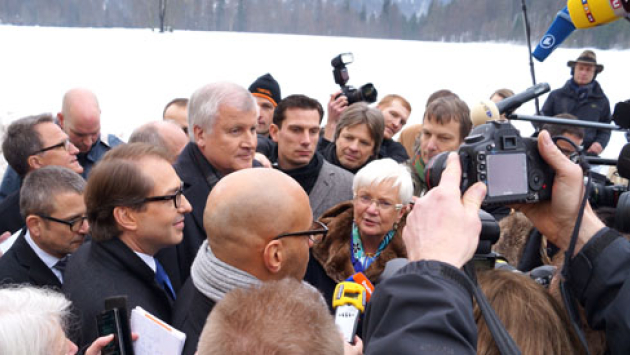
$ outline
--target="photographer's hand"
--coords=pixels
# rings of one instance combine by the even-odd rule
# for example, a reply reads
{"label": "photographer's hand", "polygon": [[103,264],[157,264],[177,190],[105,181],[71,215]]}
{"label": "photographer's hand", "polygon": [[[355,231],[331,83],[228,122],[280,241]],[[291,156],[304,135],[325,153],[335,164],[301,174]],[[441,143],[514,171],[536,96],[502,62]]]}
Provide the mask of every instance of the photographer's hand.
{"label": "photographer's hand", "polygon": [[337,124],[341,115],[345,110],[348,106],[348,101],[346,96],[342,95],[342,91],[340,90],[331,95],[327,108],[327,120],[325,128],[324,137],[328,141],[332,142],[334,138],[334,135]]}
{"label": "photographer's hand", "polygon": [[[551,139],[548,132],[544,130],[538,135],[538,148],[542,158],[556,171],[552,189],[552,197],[550,201],[533,204],[526,204],[513,206],[521,211],[530,219],[537,229],[553,243],[564,250],[568,248],[581,203],[584,193],[584,185],[583,174],[580,166],[570,161],[556,146]],[[576,245],[575,251],[576,255],[590,238],[604,226],[587,202]]]}
{"label": "photographer's hand", "polygon": [[481,230],[481,223],[478,213],[486,192],[485,184],[479,182],[470,187],[462,196],[460,190],[461,168],[457,154],[451,153],[448,158],[446,167],[442,175],[439,185],[421,198],[416,200],[413,208],[406,221],[406,225],[403,231],[403,238],[406,244],[409,261],[428,260],[435,260],[447,263],[455,267],[460,268],[474,256],[479,240],[479,234]]}

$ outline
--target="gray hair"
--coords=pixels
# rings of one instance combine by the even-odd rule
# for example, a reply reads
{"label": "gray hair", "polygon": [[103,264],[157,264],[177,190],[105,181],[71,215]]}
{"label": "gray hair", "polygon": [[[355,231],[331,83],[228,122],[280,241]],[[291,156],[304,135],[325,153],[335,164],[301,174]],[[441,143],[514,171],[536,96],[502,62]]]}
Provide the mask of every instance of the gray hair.
{"label": "gray hair", "polygon": [[38,288],[30,286],[19,286],[17,287],[9,287],[0,289],[0,353],[16,355],[39,355],[56,354],[64,350],[59,346],[65,346],[65,342],[60,342],[60,333],[65,331],[70,313],[71,302],[65,298],[63,294],[49,289]]}
{"label": "gray hair", "polygon": [[39,214],[49,215],[55,212],[54,196],[65,193],[75,193],[81,195],[83,194],[86,184],[85,180],[77,173],[67,168],[58,166],[47,166],[28,173],[23,183],[20,194],[20,213],[25,220],[28,215]]}
{"label": "gray hair", "polygon": [[207,132],[211,132],[216,122],[221,105],[227,105],[235,108],[240,111],[246,112],[253,111],[257,111],[258,107],[255,99],[247,89],[231,82],[218,82],[206,85],[200,88],[193,93],[189,101],[188,108],[189,135],[192,142],[195,142],[194,133],[194,126],[198,126]]}
{"label": "gray hair", "polygon": [[353,192],[355,196],[360,188],[379,184],[384,181],[392,181],[392,188],[399,188],[398,192],[401,203],[406,204],[411,201],[413,193],[413,182],[409,171],[407,167],[389,158],[374,160],[358,171],[353,180]]}
{"label": "gray hair", "polygon": [[49,113],[25,117],[17,120],[11,123],[6,130],[3,140],[2,149],[5,159],[12,168],[22,177],[26,175],[30,169],[27,159],[37,151],[43,148],[42,140],[39,134],[35,129],[36,125],[49,122],[53,123],[53,116]]}

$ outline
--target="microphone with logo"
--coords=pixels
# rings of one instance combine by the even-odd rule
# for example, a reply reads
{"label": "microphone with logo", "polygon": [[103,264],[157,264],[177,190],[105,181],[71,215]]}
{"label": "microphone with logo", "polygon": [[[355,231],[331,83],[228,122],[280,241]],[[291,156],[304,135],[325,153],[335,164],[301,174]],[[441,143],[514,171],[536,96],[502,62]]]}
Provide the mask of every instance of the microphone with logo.
{"label": "microphone with logo", "polygon": [[550,27],[542,38],[532,54],[538,61],[542,62],[570,35],[577,29],[571,20],[567,6],[558,12]]}
{"label": "microphone with logo", "polygon": [[366,305],[370,298],[374,288],[370,281],[361,273],[357,273],[351,277],[352,281],[345,281],[337,284],[334,292],[332,305],[335,310],[335,322],[337,326],[342,332],[344,340],[350,344],[354,344],[354,340],[359,322],[360,316],[365,310]]}
{"label": "microphone with logo", "polygon": [[495,103],[489,100],[483,100],[478,104],[471,107],[471,118],[474,127],[484,124],[488,121],[506,119],[500,116],[503,115],[510,115],[523,104],[541,95],[550,91],[550,86],[546,83],[539,83],[529,88],[522,92],[502,100],[495,104]]}

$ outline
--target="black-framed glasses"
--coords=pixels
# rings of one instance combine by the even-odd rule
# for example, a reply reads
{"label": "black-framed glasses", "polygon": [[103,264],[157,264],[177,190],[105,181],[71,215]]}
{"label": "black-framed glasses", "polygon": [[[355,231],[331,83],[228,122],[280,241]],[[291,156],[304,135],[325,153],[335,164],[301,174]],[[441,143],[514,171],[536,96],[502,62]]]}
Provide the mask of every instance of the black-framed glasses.
{"label": "black-framed glasses", "polygon": [[80,216],[67,220],[60,219],[46,215],[40,214],[36,214],[41,218],[58,223],[64,224],[68,226],[72,232],[79,232],[84,222],[87,218],[88,217],[84,215]]}
{"label": "black-framed glasses", "polygon": [[173,200],[174,206],[177,210],[181,205],[182,198],[183,192],[183,183],[181,183],[180,188],[173,194],[169,195],[157,196],[153,196],[142,199],[139,203],[143,203],[159,201],[164,201]]}
{"label": "black-framed glasses", "polygon": [[311,241],[316,244],[320,242],[324,239],[328,232],[328,227],[323,223],[319,221],[314,221],[312,226],[310,230],[297,232],[285,233],[279,235],[274,238],[274,241],[285,237],[298,236],[308,236]]}
{"label": "black-framed glasses", "polygon": [[36,151],[30,155],[33,155],[45,152],[51,150],[63,147],[66,151],[70,151],[70,147],[72,143],[71,143],[69,139],[65,139],[65,140],[59,143],[52,146],[46,147]]}

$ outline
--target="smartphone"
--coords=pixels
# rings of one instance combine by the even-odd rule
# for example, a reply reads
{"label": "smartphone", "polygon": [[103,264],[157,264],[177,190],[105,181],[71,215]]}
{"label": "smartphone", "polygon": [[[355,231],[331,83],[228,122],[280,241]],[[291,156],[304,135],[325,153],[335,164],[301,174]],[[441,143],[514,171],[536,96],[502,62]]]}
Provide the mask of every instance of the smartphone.
{"label": "smartphone", "polygon": [[101,352],[102,355],[125,355],[125,347],[123,341],[124,337],[122,331],[122,320],[119,313],[119,309],[114,308],[114,309],[105,310],[96,316],[98,335],[99,337],[114,334],[114,338],[113,341],[103,348]]}

